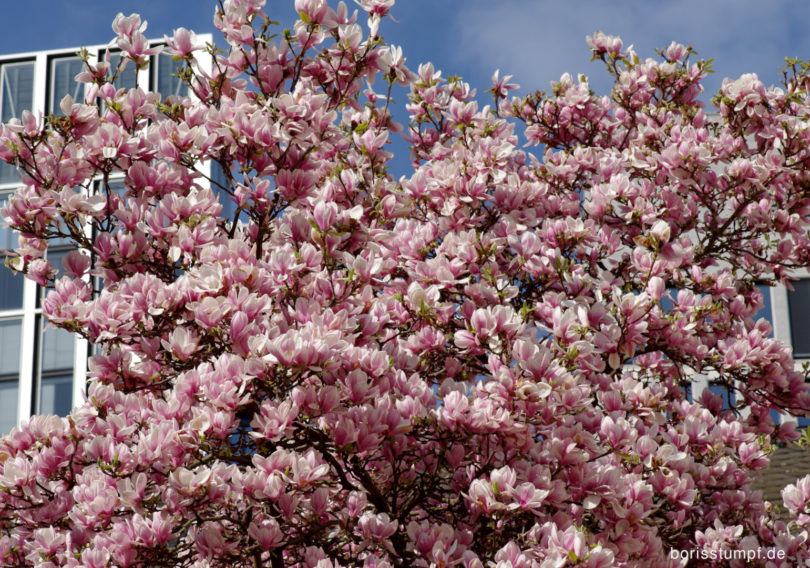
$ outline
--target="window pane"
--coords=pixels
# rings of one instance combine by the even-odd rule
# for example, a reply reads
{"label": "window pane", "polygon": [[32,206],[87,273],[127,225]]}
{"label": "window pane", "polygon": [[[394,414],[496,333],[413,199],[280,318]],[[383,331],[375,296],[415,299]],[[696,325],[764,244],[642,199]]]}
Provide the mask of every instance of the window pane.
{"label": "window pane", "polygon": [[[0,224],[0,257],[0,310],[18,309],[22,307],[23,284],[24,280],[21,274],[16,274],[6,267],[5,262],[6,256],[2,250],[11,251],[17,246],[17,237],[15,232],[11,229]],[[0,208],[4,207],[8,199],[9,193],[0,193]]]}
{"label": "window pane", "polygon": [[[13,118],[20,118],[23,111],[32,109],[33,99],[34,62],[22,62],[20,63],[10,63],[0,66],[0,106],[2,110],[0,118],[4,123]],[[16,167],[0,161],[0,183],[20,183],[20,177]]]}
{"label": "window pane", "polygon": [[[12,250],[17,247],[17,241],[18,241],[16,233],[10,228],[4,225],[4,223],[0,223],[0,248],[8,250]],[[10,196],[11,192],[8,191],[0,193],[0,209],[4,208],[6,205]]]}
{"label": "window pane", "polygon": [[184,68],[185,64],[183,60],[176,60],[171,56],[165,54],[161,54],[154,60],[157,67],[156,76],[157,90],[164,99],[170,96],[186,96],[188,93],[188,89],[178,75],[180,70]]}
{"label": "window pane", "polygon": [[58,116],[64,116],[59,104],[64,96],[70,94],[75,102],[83,102],[84,98],[84,85],[75,81],[75,76],[79,73],[83,71],[84,67],[82,60],[78,57],[66,57],[52,60],[50,64],[50,94],[48,111]]}
{"label": "window pane", "polygon": [[[60,370],[58,371],[66,370],[72,373],[74,358],[74,335],[66,330],[60,328],[46,327],[42,334],[42,343],[41,370],[44,372]],[[47,322],[41,322],[47,326]]]}
{"label": "window pane", "polygon": [[12,272],[5,264],[5,255],[0,255],[0,286],[0,310],[22,309],[24,277],[21,274]]}
{"label": "window pane", "polygon": [[7,122],[13,118],[20,118],[23,111],[32,109],[33,96],[34,62],[25,62],[23,63],[11,63],[2,65],[0,72],[2,84],[2,122]]}
{"label": "window pane", "polygon": [[19,172],[16,167],[17,166],[0,161],[0,183],[6,184],[13,183],[20,183],[21,180]]}
{"label": "window pane", "polygon": [[[110,192],[114,193],[123,200],[125,194],[127,189],[125,182],[123,178],[118,178],[116,179],[112,179],[108,181],[108,185]],[[106,195],[106,191],[103,183],[99,182],[97,186],[96,190],[99,194]]]}
{"label": "window pane", "polygon": [[[136,87],[136,76],[137,72],[135,64],[133,61],[127,61],[125,69],[118,73],[118,77],[113,83],[116,89],[131,89]],[[122,58],[122,54],[111,54],[110,59],[110,73],[114,73]]]}
{"label": "window pane", "polygon": [[0,320],[0,375],[11,375],[18,376],[20,363],[21,337],[22,322],[20,318],[7,319]]}
{"label": "window pane", "polygon": [[125,183],[124,179],[118,178],[120,179],[112,179],[107,183],[111,191],[116,193],[119,197],[123,197],[123,196],[127,189]]}
{"label": "window pane", "polygon": [[[62,261],[72,249],[58,248],[60,249],[48,249],[46,252],[46,259],[50,262],[52,267],[56,272],[55,278],[58,279],[65,275],[65,270]],[[38,286],[38,298],[41,300],[45,299],[53,287],[48,288],[40,286]]]}
{"label": "window pane", "polygon": [[18,380],[4,380],[0,382],[0,435],[7,434],[16,425],[17,419],[18,387]]}
{"label": "window pane", "polygon": [[[49,240],[49,247],[62,247],[67,245],[71,247],[74,243],[72,237],[68,236],[55,238]],[[69,234],[68,228],[64,222],[60,217],[58,220],[58,229],[61,233],[65,234]],[[57,268],[61,270],[61,263]]]}
{"label": "window pane", "polygon": [[70,411],[72,407],[72,375],[67,374],[57,376],[43,377],[41,383],[40,403],[38,412],[41,414],[56,414],[60,416],[66,416]]}
{"label": "window pane", "polygon": [[39,413],[65,415],[69,414],[72,404],[72,392],[74,347],[75,343],[73,334],[60,328],[47,327],[47,323],[41,316],[38,318],[41,331],[41,346],[39,374],[40,378],[39,389]]}
{"label": "window pane", "polygon": [[794,290],[788,292],[789,313],[790,317],[793,352],[794,357],[806,357],[810,356],[810,280],[806,279],[792,282]]}

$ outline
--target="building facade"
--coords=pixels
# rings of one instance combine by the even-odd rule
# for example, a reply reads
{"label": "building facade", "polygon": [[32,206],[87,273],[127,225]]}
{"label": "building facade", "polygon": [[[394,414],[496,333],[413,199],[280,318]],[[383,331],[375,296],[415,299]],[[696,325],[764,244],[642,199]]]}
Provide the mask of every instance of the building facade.
{"label": "building facade", "polygon": [[[86,388],[87,362],[90,353],[88,344],[83,338],[49,325],[43,318],[41,304],[47,290],[13,272],[0,262],[0,434],[8,432],[21,421],[40,413],[68,414],[73,406],[80,403]],[[71,95],[75,101],[83,101],[85,84],[75,83],[74,77],[85,69],[78,48],[17,54],[0,57],[0,118],[5,123],[27,111],[44,116],[50,114],[61,115],[60,102],[65,95]],[[120,88],[132,88],[137,85],[146,90],[160,92],[163,97],[188,95],[188,90],[177,74],[184,63],[164,54],[153,56],[147,69],[137,71],[130,61],[113,83]],[[0,162],[0,207],[4,206],[9,197],[20,183],[20,175],[15,167]],[[46,255],[55,268],[61,267],[61,260],[71,249],[68,242],[51,241]],[[109,56],[112,70],[117,67],[122,55],[105,45],[86,48],[92,60]],[[0,254],[3,258],[17,246],[17,235],[10,229],[0,224]],[[211,36],[197,36],[201,46],[212,40]],[[113,188],[123,188],[123,180],[111,180]]]}

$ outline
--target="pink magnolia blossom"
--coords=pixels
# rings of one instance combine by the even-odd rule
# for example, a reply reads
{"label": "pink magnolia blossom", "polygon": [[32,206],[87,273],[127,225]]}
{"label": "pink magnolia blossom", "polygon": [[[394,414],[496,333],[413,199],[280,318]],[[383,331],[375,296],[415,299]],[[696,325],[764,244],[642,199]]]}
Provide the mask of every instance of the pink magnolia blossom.
{"label": "pink magnolia blossom", "polygon": [[164,38],[169,48],[169,53],[177,57],[188,57],[197,47],[196,34],[182,27],[174,30],[172,37],[165,36]]}
{"label": "pink magnolia blossom", "polygon": [[[2,212],[20,239],[8,265],[49,290],[40,305],[50,324],[83,335],[93,346],[86,399],[67,417],[34,416],[0,440],[0,559],[7,566],[288,566],[635,567],[680,565],[672,550],[780,548],[787,566],[805,565],[810,557],[810,482],[806,477],[782,490],[787,523],[751,484],[767,468],[772,444],[799,438],[794,423],[773,424],[771,411],[804,416],[810,409],[808,389],[788,350],[756,315],[763,302],[762,285],[783,284],[810,261],[807,224],[810,133],[805,71],[799,66],[780,89],[767,87],[753,75],[724,81],[712,116],[699,98],[708,66],[675,42],[657,59],[640,59],[617,38],[597,31],[587,42],[615,80],[610,96],[594,95],[586,78],[564,74],[547,93],[513,98],[511,76],[492,75],[494,107],[484,106],[472,86],[425,63],[410,71],[403,50],[377,38],[394,0],[358,0],[369,21],[365,29],[345,2],[291,1],[300,18],[287,34],[277,32],[263,0],[224,0],[214,19],[229,49],[202,48],[184,27],[164,39],[193,94],[164,105],[157,93],[115,88],[110,61],[85,62],[86,105],[65,97],[58,122],[29,113],[0,127],[0,159],[15,163],[25,178]],[[146,41],[140,17],[118,15],[113,26],[124,62],[144,68],[157,50]],[[699,372],[733,393],[734,409],[708,389],[693,399],[686,395]],[[392,159],[401,132],[409,147],[412,171],[395,178]],[[59,268],[47,260],[48,242],[67,238],[74,246]],[[408,125],[395,123],[390,104],[407,96]],[[123,181],[124,191],[88,192],[98,179]],[[226,181],[213,187],[203,174],[215,162]]]}

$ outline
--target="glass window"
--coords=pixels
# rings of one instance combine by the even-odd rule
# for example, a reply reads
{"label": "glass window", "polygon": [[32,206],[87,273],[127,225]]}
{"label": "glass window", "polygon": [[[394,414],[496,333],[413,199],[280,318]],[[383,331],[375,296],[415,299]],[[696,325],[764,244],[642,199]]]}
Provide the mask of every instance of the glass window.
{"label": "glass window", "polygon": [[0,183],[4,184],[17,183],[21,181],[19,172],[15,166],[0,160]]}
{"label": "glass window", "polygon": [[19,374],[21,346],[21,340],[22,322],[21,318],[7,318],[0,321],[0,376],[7,378],[12,377],[16,378]]}
{"label": "glass window", "polygon": [[[13,118],[21,118],[22,112],[26,110],[32,110],[33,100],[34,62],[19,62],[17,63],[7,63],[0,66],[0,118],[4,124]],[[19,183],[20,177],[17,168],[0,160],[0,183]]]}
{"label": "glass window", "polygon": [[[115,178],[110,180],[109,180],[107,185],[110,191],[118,195],[123,200],[127,189],[124,178]],[[101,194],[104,194],[105,188],[102,182],[98,182],[96,191]]]}
{"label": "glass window", "polygon": [[179,76],[180,71],[186,66],[184,60],[175,60],[171,55],[162,54],[153,59],[156,88],[163,98],[171,96],[186,96],[188,93],[188,89]]}
{"label": "glass window", "polygon": [[70,412],[72,408],[72,374],[63,374],[56,376],[44,376],[41,381],[41,389],[39,410],[38,413],[43,414],[56,414],[60,416],[67,416]]}
{"label": "glass window", "polygon": [[[0,224],[0,248],[7,250],[11,250],[17,247],[17,236],[15,231],[1,223]],[[5,207],[12,192],[7,191],[5,192],[0,192],[0,209]]]}
{"label": "glass window", "polygon": [[71,95],[75,102],[79,103],[84,101],[84,84],[75,82],[75,76],[84,70],[84,63],[78,56],[56,58],[51,60],[49,72],[50,80],[50,87],[48,111],[57,116],[65,116],[60,107],[61,100],[67,95]]}
{"label": "glass window", "polygon": [[[63,237],[58,237],[49,239],[48,245],[50,248],[57,247],[71,247],[75,244],[71,236],[65,236]],[[64,234],[69,235],[69,231],[67,226],[60,216],[58,219],[58,224],[56,228],[60,233]]]}
{"label": "glass window", "polygon": [[[18,309],[22,308],[23,288],[24,279],[22,275],[12,272],[5,264],[7,256],[4,252],[13,250],[17,245],[17,234],[11,229],[0,224],[0,310]],[[8,192],[0,193],[0,209],[5,206],[9,196]]]}
{"label": "glass window", "polygon": [[34,62],[4,63],[0,68],[0,79],[2,83],[2,122],[7,122],[13,118],[20,118],[24,110],[31,110],[33,102]]}
{"label": "glass window", "polygon": [[792,282],[794,290],[788,292],[789,313],[791,328],[791,338],[794,357],[810,357],[810,279],[805,279]]}
{"label": "glass window", "polygon": [[[51,264],[52,269],[56,271],[55,279],[57,280],[65,275],[65,269],[63,263],[63,259],[75,248],[57,247],[49,248],[46,252],[46,258]],[[39,299],[44,299],[53,287],[52,286],[48,287],[38,286],[39,293],[38,296]]]}
{"label": "glass window", "polygon": [[0,435],[10,432],[17,422],[17,415],[18,399],[22,322],[21,318],[0,319]]}
{"label": "glass window", "polygon": [[0,265],[0,311],[7,310],[22,309],[24,279],[21,274],[12,272],[5,264],[6,255],[0,255],[0,261],[3,265]]}
{"label": "glass window", "polygon": [[67,415],[70,411],[72,406],[72,393],[74,350],[75,343],[73,334],[65,330],[48,326],[47,322],[40,316],[39,321],[39,327],[43,328],[41,334],[41,346],[39,376],[40,376],[38,413],[49,414]]}
{"label": "glass window", "polygon": [[[116,89],[131,89],[135,88],[137,81],[137,71],[135,63],[131,60],[127,60],[125,68],[121,71],[119,71],[118,76],[113,83]],[[111,53],[110,58],[110,74],[114,73],[122,59],[122,54],[118,53]]]}
{"label": "glass window", "polygon": [[46,326],[42,334],[42,348],[41,367],[43,371],[55,371],[68,369],[72,369],[74,360],[74,335],[66,330],[49,326],[44,322]]}
{"label": "glass window", "polygon": [[[115,178],[108,181],[106,185],[102,182],[97,182],[95,188],[96,194],[107,197],[108,205],[113,213],[118,209],[127,209],[127,202],[126,193],[128,189],[123,178]],[[117,232],[120,228],[117,224],[112,228],[112,232]]]}
{"label": "glass window", "polygon": [[14,380],[0,380],[0,435],[9,433],[14,426],[16,426],[17,420],[18,394],[18,382],[15,378]]}

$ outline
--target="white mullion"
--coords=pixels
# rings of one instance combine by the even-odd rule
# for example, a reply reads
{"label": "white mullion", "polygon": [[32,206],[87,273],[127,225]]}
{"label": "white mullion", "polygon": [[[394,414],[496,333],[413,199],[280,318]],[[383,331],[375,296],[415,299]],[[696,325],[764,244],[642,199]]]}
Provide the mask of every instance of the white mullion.
{"label": "white mullion", "polygon": [[767,288],[771,298],[771,322],[773,330],[774,338],[781,341],[787,345],[791,345],[791,325],[789,313],[788,298],[787,288],[783,285],[776,285],[778,286]]}
{"label": "white mullion", "polygon": [[[788,292],[786,286],[779,284],[775,286],[765,288],[764,292],[770,295],[771,314],[770,321],[772,328],[774,339],[780,341],[786,345],[792,345],[791,334],[791,326],[788,301]],[[786,413],[780,413],[780,422],[784,424],[790,422],[796,423],[797,419],[793,415]]]}
{"label": "white mullion", "polygon": [[[73,408],[82,404],[86,396],[86,392],[88,365],[88,341],[83,337],[76,334],[74,344],[72,396],[71,404]],[[86,224],[83,229],[86,237],[91,241],[93,237],[92,225]],[[100,50],[96,49],[87,49],[92,62],[94,58],[97,62],[100,55]],[[95,191],[95,182],[91,181],[88,187],[88,197],[93,195]],[[82,279],[86,282],[92,283],[91,275],[85,275]],[[84,102],[84,95],[81,100]]]}
{"label": "white mullion", "polygon": [[[213,176],[212,160],[207,160],[203,162],[199,160],[195,166],[195,169],[207,178],[212,180]],[[212,57],[201,57],[196,60],[200,70],[207,75],[211,73],[213,66]],[[197,43],[195,47],[205,48],[206,44],[212,42],[212,37],[209,33],[197,36]],[[188,94],[194,102],[199,100],[194,93],[192,89],[189,88]],[[216,191],[212,184],[207,185],[215,194],[215,198],[217,198]],[[160,56],[159,54],[155,59],[156,63]],[[153,87],[157,90],[157,84]],[[157,72],[156,74],[156,82],[157,80]]]}
{"label": "white mullion", "polygon": [[[136,86],[145,92],[150,92],[152,88],[150,77],[151,70],[151,66],[149,64],[144,68],[136,70]],[[135,63],[130,60],[130,65],[135,65]]]}
{"label": "white mullion", "polygon": [[[85,400],[87,389],[88,359],[89,342],[83,337],[77,334],[74,346],[73,381],[72,398],[72,408],[78,406]],[[93,230],[92,225],[88,223],[83,228],[85,236],[90,242],[93,238]],[[91,182],[88,189],[88,194],[93,195],[96,190],[96,186],[95,182]],[[92,286],[92,275],[86,274],[81,278]]]}
{"label": "white mullion", "polygon": [[86,392],[87,377],[88,341],[83,337],[77,335],[74,344],[73,380],[72,397],[72,408],[81,405],[85,398]]}
{"label": "white mullion", "polygon": [[[788,291],[786,286],[780,284],[769,289],[771,300],[771,321],[774,338],[780,341],[786,345],[792,345],[792,333],[788,300]],[[780,418],[782,423],[797,423],[797,418],[789,413],[782,413]]]}
{"label": "white mullion", "polygon": [[692,391],[692,401],[696,402],[700,401],[704,390],[708,389],[709,383],[707,375],[703,373],[696,373],[692,381],[691,387]]}
{"label": "white mullion", "polygon": [[[26,278],[23,289],[23,313],[18,407],[18,422],[29,419],[33,410],[35,393],[34,384],[38,379],[38,363],[35,359],[36,355],[35,345],[37,332],[36,319],[38,310],[36,306],[38,287],[34,281]],[[33,99],[32,110],[35,115],[44,116],[46,111],[47,97],[46,87],[47,81],[47,55],[43,53],[38,53],[35,60],[33,88]]]}

